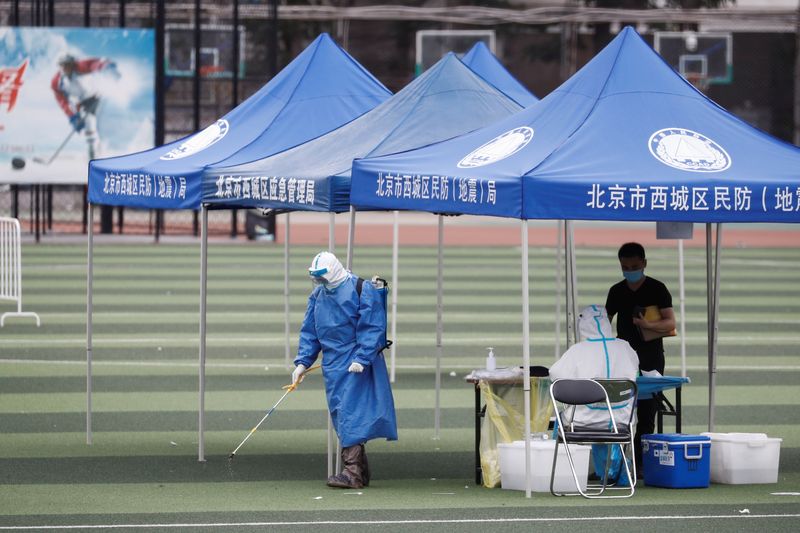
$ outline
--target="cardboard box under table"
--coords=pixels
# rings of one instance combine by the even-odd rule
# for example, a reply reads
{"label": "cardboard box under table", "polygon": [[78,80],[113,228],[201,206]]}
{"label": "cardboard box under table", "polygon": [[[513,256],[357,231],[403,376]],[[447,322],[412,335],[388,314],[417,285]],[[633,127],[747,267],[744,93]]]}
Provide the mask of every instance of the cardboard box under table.
{"label": "cardboard box under table", "polygon": [[703,488],[709,486],[710,476],[710,457],[711,443],[709,437],[700,435],[670,434],[649,434],[642,436],[642,448],[644,479],[645,485],[670,488]]}

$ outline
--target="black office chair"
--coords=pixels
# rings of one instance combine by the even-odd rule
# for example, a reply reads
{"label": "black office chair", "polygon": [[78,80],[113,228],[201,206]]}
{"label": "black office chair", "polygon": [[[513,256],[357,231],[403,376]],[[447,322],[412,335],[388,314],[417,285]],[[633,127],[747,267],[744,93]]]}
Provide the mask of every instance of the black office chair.
{"label": "black office chair", "polygon": [[[635,381],[624,379],[559,379],[552,383],[550,390],[558,427],[551,477],[551,493],[556,496],[573,495],[580,495],[587,498],[626,498],[634,495],[636,477],[635,461],[627,459],[627,453],[633,454],[634,447],[632,423],[637,389]],[[605,444],[608,450],[605,470],[601,478],[602,484],[587,485],[586,490],[582,489],[570,450],[569,444]],[[565,445],[566,454],[578,492],[558,492],[554,490],[554,481],[559,447],[561,443]],[[612,448],[618,446],[622,456],[622,465],[629,481],[629,487],[613,486],[608,484],[608,471],[611,464]],[[590,406],[594,409],[604,410],[608,417],[608,422],[601,427],[595,424],[590,427],[582,426],[574,418],[576,406]],[[631,405],[630,414],[624,421],[614,419],[614,407],[624,406],[628,401]],[[608,489],[625,490],[627,494],[604,494]],[[559,404],[565,406],[563,413],[559,411]],[[633,465],[633,472],[629,464]]]}

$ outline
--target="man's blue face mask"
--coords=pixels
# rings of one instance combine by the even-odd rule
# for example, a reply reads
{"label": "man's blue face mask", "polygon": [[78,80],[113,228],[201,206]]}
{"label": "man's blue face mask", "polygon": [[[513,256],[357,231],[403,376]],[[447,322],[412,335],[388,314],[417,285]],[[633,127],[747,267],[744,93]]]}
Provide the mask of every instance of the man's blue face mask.
{"label": "man's blue face mask", "polygon": [[644,274],[643,275],[644,269],[638,269],[640,270],[628,271],[623,271],[623,276],[628,282],[635,283],[639,281],[643,278]]}

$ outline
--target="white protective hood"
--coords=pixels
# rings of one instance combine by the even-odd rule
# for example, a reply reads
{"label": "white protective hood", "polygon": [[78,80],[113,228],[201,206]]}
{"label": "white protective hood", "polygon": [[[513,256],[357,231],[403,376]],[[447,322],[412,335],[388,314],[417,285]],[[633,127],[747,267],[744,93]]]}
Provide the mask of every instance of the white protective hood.
{"label": "white protective hood", "polygon": [[[567,378],[622,378],[635,380],[639,372],[638,356],[627,341],[615,338],[604,306],[593,305],[583,309],[580,314],[579,329],[582,341],[570,347],[550,369],[550,376],[552,380]],[[582,407],[575,412],[575,422],[582,424],[600,423],[608,420],[606,411]],[[627,420],[632,405],[613,410],[618,420]]]}
{"label": "white protective hood", "polygon": [[349,275],[339,260],[333,253],[325,251],[317,254],[312,261],[311,265],[308,270],[311,275],[316,272],[325,271],[319,276],[326,280],[325,287],[331,289],[338,287],[343,281],[347,279]]}
{"label": "white protective hood", "polygon": [[615,339],[605,306],[593,305],[587,307],[582,310],[579,316],[579,329],[580,337],[582,341],[590,339]]}

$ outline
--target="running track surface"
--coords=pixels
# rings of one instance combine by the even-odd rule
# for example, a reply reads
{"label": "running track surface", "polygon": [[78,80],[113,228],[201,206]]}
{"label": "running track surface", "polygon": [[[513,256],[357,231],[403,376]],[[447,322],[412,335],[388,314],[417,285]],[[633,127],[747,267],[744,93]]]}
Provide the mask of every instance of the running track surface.
{"label": "running track surface", "polygon": [[[512,246],[521,244],[520,221],[497,220],[473,217],[444,217],[444,244],[451,246]],[[574,224],[575,246],[615,247],[627,241],[636,241],[647,247],[675,247],[677,240],[656,238],[656,223],[616,223],[579,221]],[[753,248],[800,248],[800,225],[780,224],[722,224],[722,247]],[[433,215],[401,214],[400,218],[399,237],[400,246],[436,246],[438,237],[437,217]],[[355,238],[356,245],[386,245],[392,242],[393,219],[389,214],[357,214]],[[298,220],[291,219],[290,242],[297,245],[328,245],[329,225],[327,214],[315,219],[303,217]],[[555,221],[529,223],[529,246],[556,246],[558,242],[558,227]],[[706,224],[694,224],[693,238],[684,240],[684,247],[706,247]],[[336,240],[340,245],[347,242],[349,215],[343,214],[336,217]],[[284,242],[284,218],[278,217],[276,239],[278,243]],[[715,242],[716,225],[712,225],[712,242]]]}

